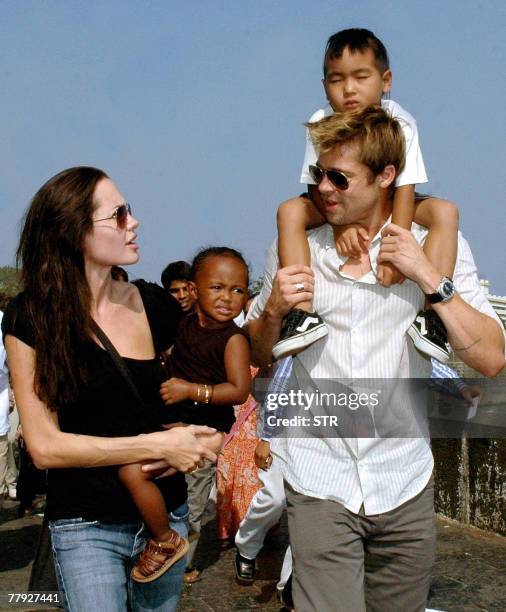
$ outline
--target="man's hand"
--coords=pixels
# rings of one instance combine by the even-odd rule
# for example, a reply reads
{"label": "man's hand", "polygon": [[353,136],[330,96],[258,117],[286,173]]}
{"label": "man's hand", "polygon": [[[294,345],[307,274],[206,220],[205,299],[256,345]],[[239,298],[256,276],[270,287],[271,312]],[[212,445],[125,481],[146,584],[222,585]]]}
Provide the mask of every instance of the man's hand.
{"label": "man's hand", "polygon": [[474,398],[478,397],[480,404],[484,394],[483,390],[479,387],[474,385],[469,386],[465,386],[460,392],[461,395],[466,402],[467,406],[471,406]]}
{"label": "man's hand", "polygon": [[382,230],[382,238],[380,252],[377,261],[382,264],[389,263],[396,267],[400,273],[418,284],[424,293],[431,293],[439,282],[441,275],[435,269],[410,231],[409,231],[394,224],[390,224]]}
{"label": "man's hand", "polygon": [[314,289],[314,273],[308,266],[300,265],[292,265],[281,269],[277,272],[273,280],[271,291],[263,312],[258,319],[254,319],[248,322],[247,327],[250,336],[252,347],[252,362],[256,365],[265,366],[272,363],[272,348],[279,338],[283,318],[295,306],[305,301],[312,301]]}
{"label": "man's hand", "polygon": [[[282,319],[291,309],[301,302],[312,301],[314,289],[314,272],[307,266],[297,264],[280,269],[275,276],[270,297],[267,304],[266,308],[272,316]],[[299,289],[303,286],[304,290]]]}
{"label": "man's hand", "polygon": [[165,404],[170,405],[188,399],[190,396],[191,383],[185,380],[173,377],[161,384],[160,390],[160,394]]}
{"label": "man's hand", "polygon": [[270,442],[262,440],[257,444],[255,451],[255,463],[258,468],[264,470],[268,470],[272,462],[272,456],[270,452]]}

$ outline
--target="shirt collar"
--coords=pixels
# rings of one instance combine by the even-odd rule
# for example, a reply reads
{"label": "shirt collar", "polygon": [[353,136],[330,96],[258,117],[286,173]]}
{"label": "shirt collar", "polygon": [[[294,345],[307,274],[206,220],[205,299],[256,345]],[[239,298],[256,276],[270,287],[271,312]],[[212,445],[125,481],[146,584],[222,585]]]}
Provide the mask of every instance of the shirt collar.
{"label": "shirt collar", "polygon": [[[351,280],[368,284],[377,284],[377,260],[381,243],[381,234],[384,228],[391,223],[391,216],[389,216],[385,222],[370,242],[369,251],[369,256],[371,264],[371,271],[370,271],[362,277],[358,279],[353,278],[339,272],[342,277]],[[325,224],[326,230],[324,244],[326,250],[333,249],[341,265],[345,263],[347,258],[338,254],[335,248],[335,241],[332,227],[329,223]]]}

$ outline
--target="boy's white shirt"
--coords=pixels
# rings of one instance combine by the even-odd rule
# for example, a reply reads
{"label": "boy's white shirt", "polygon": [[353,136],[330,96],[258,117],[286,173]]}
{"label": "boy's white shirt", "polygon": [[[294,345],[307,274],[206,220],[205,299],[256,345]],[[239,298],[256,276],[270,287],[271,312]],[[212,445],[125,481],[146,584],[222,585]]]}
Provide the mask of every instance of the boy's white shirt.
{"label": "boy's white shirt", "polygon": [[[386,112],[399,121],[402,128],[406,144],[406,156],[405,167],[402,173],[397,177],[396,186],[421,184],[428,182],[422,155],[420,148],[416,121],[410,113],[409,113],[393,100],[382,100],[381,105]],[[300,182],[304,184],[314,184],[307,167],[316,163],[318,156],[309,134],[309,130],[306,128],[306,147]],[[325,108],[317,110],[309,119],[309,123],[317,122],[326,117],[331,116],[334,112],[331,106],[327,105]]]}

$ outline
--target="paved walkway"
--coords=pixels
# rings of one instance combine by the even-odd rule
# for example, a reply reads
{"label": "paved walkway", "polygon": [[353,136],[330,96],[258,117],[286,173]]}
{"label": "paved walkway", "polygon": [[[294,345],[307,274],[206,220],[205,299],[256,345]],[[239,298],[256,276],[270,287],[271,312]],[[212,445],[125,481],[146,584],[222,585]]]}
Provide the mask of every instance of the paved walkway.
{"label": "paved walkway", "polygon": [[[430,607],[448,612],[506,611],[506,538],[471,528],[443,519],[438,519],[438,555],[434,578]],[[279,612],[280,608],[276,599],[275,586],[286,543],[286,524],[282,526],[280,535],[268,541],[259,557],[257,579],[251,587],[238,586],[234,579],[233,561],[235,552],[232,546],[219,544],[215,537],[215,524],[211,520],[204,528],[198,561],[204,569],[203,580],[186,588],[181,604],[181,612],[272,611]],[[26,588],[41,519],[36,517],[15,519],[15,507],[0,509],[0,592],[20,591]],[[14,610],[13,607],[0,607],[0,610]],[[104,611],[82,611],[87,612],[108,612]],[[319,612],[340,612],[336,610]]]}

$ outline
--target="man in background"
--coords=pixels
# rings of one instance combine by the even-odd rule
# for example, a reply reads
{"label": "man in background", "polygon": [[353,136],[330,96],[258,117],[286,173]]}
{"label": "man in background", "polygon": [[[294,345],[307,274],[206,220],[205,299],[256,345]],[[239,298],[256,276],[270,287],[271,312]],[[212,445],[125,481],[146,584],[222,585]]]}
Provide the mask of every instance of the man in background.
{"label": "man in background", "polygon": [[190,264],[185,261],[176,261],[168,264],[161,274],[161,282],[163,286],[179,303],[184,313],[188,313],[192,312],[194,308],[196,297],[191,289],[190,281],[191,279],[191,269]]}

